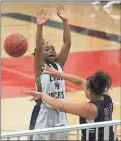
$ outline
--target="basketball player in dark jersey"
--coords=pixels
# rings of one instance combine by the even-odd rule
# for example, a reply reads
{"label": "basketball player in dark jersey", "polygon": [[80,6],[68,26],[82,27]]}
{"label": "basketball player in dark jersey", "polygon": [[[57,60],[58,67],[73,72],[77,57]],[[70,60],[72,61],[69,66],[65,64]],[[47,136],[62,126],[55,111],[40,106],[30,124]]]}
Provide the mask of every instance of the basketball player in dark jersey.
{"label": "basketball player in dark jersey", "polygon": [[[39,9],[41,10],[37,13],[37,17],[36,24],[37,22],[36,41],[36,46],[34,54],[34,61],[35,79],[36,89],[38,92],[42,92],[50,96],[55,97],[63,101],[65,98],[65,83],[64,79],[55,79],[49,75],[45,74],[42,74],[43,70],[42,69],[45,63],[50,64],[60,72],[62,72],[63,67],[66,61],[67,60],[71,45],[71,39],[70,30],[68,22],[68,13],[67,8],[63,5],[59,5],[57,8],[57,15],[59,16],[63,23],[63,45],[61,50],[59,54],[57,56],[54,45],[50,43],[43,40],[43,27],[47,22],[48,21],[47,12],[45,9]],[[30,125],[30,130],[33,129],[51,128],[56,126],[64,126],[67,124],[67,120],[66,113],[62,112],[58,112],[55,110],[42,100],[36,100],[33,111],[31,116]],[[50,135],[49,139],[52,140],[66,140],[67,138],[67,134],[65,133],[62,134],[58,133],[56,134],[54,133]],[[38,135],[34,135],[32,140],[46,140],[45,136]],[[50,33],[49,32],[50,36],[54,36],[54,33]]]}
{"label": "basketball player in dark jersey", "polygon": [[[57,71],[51,66],[52,67],[47,67],[45,72],[44,73],[52,75],[54,77],[59,77],[69,81],[79,86],[84,89],[86,97],[91,101],[89,102],[75,103],[77,104],[73,103],[63,102],[54,98],[52,98],[41,93],[42,94],[33,91],[25,90],[25,92],[32,96],[33,96],[34,99],[42,99],[55,109],[79,116],[79,120],[80,124],[96,122],[99,122],[108,121],[112,120],[113,105],[111,97],[107,94],[106,93],[109,89],[111,86],[112,82],[111,77],[107,74],[101,71],[99,71],[95,73],[91,76],[86,79],[88,80],[85,80],[82,78],[69,74],[68,74],[61,72],[61,73]],[[95,129],[91,129],[89,132],[89,141],[95,141],[96,139],[96,131]],[[104,135],[104,128],[99,128],[98,140],[101,141],[103,141]],[[112,141],[114,140],[114,136],[113,127],[110,127],[109,136],[109,140]],[[82,141],[86,141],[86,130],[82,130]]]}

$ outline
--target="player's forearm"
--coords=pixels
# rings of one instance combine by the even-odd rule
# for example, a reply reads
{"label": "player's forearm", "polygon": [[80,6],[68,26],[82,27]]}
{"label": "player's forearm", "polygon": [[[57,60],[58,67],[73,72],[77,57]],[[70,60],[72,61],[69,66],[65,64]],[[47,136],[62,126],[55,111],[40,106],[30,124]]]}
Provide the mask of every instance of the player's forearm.
{"label": "player's forearm", "polygon": [[36,38],[36,49],[43,50],[42,46],[43,42],[42,28],[42,26],[37,25]]}
{"label": "player's forearm", "polygon": [[71,37],[70,30],[68,22],[68,20],[64,20],[63,23],[63,40],[64,44],[67,44],[69,48],[71,45]]}
{"label": "player's forearm", "polygon": [[44,53],[42,45],[43,45],[42,29],[42,26],[38,26],[37,24],[36,37],[36,46],[35,53],[34,62],[35,76],[37,77],[41,75],[42,70],[41,69],[44,63]]}
{"label": "player's forearm", "polygon": [[72,83],[73,83],[80,86],[82,84],[83,85],[84,84],[85,86],[86,80],[80,77],[70,74],[65,73],[61,72],[63,73],[59,73],[58,76],[59,77],[71,82]]}
{"label": "player's forearm", "polygon": [[41,94],[41,96],[40,96],[43,101],[44,101],[56,110],[61,110],[63,106],[64,102],[54,98],[50,96],[48,96],[45,94]]}

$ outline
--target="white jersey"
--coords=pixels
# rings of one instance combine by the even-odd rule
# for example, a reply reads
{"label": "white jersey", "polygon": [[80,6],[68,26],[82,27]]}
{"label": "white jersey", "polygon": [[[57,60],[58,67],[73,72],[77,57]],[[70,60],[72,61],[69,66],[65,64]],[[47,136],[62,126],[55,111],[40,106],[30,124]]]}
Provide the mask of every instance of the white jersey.
{"label": "white jersey", "polygon": [[[49,105],[43,101],[42,102],[41,107],[40,105],[35,102],[36,104],[32,113],[34,115],[32,116],[33,124],[30,126],[34,126],[34,129],[50,128],[55,127],[63,126],[67,125],[67,120],[66,113],[65,113],[61,111],[56,111]],[[61,78],[56,78],[49,76],[51,75],[45,74],[41,74],[41,76],[37,78],[36,77],[35,83],[36,81],[36,87],[37,91],[43,92],[45,94],[49,96],[51,96],[57,98],[61,100],[64,100],[65,96],[65,83],[63,79]],[[66,132],[62,132],[64,133],[51,133],[48,139],[49,140],[67,140],[68,133]],[[46,140],[46,137],[43,135],[38,134],[33,136],[33,140]],[[59,72],[62,72],[62,70],[61,66],[57,63],[55,63]],[[38,105],[38,107],[36,106]],[[33,125],[34,124],[36,125]]]}
{"label": "white jersey", "polygon": [[[37,78],[36,83],[36,85],[37,91],[41,91],[43,93],[49,95],[47,96],[51,96],[64,101],[65,97],[65,83],[64,79],[60,78],[56,78],[51,76],[47,74],[42,74],[41,76]],[[61,66],[57,63],[55,63],[59,72],[62,72],[62,70]],[[45,103],[44,100],[43,103]],[[40,87],[41,84],[41,89]]]}

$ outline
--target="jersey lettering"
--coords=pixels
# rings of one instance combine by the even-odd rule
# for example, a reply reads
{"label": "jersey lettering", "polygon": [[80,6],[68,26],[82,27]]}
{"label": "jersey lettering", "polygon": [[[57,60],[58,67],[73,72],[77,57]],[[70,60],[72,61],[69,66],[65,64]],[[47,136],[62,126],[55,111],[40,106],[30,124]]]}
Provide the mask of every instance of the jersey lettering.
{"label": "jersey lettering", "polygon": [[55,83],[55,89],[59,89],[59,83]]}
{"label": "jersey lettering", "polygon": [[[41,83],[42,88],[42,92],[52,97],[59,99],[64,100],[65,96],[65,84],[64,79],[57,77],[51,77],[53,76],[43,74],[43,76],[42,74],[40,78],[41,78],[40,84]],[[62,69],[60,65],[58,64],[57,63],[58,71],[61,72],[62,72]]]}
{"label": "jersey lettering", "polygon": [[49,92],[49,96],[54,97],[58,99],[64,99],[64,92],[62,91],[63,92],[58,92],[52,93],[54,92],[50,93]]}
{"label": "jersey lettering", "polygon": [[50,76],[50,82],[57,80],[63,80],[63,79],[58,77],[54,77]]}

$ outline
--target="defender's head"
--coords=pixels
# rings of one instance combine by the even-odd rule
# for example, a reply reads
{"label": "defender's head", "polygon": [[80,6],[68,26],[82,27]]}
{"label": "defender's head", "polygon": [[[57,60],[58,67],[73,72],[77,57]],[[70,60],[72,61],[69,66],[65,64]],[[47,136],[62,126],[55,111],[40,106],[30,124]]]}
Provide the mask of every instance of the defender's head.
{"label": "defender's head", "polygon": [[87,78],[87,83],[85,89],[85,94],[88,99],[93,99],[93,97],[98,97],[103,96],[101,95],[108,91],[112,84],[112,80],[110,76],[102,71],[97,71],[95,74]]}

